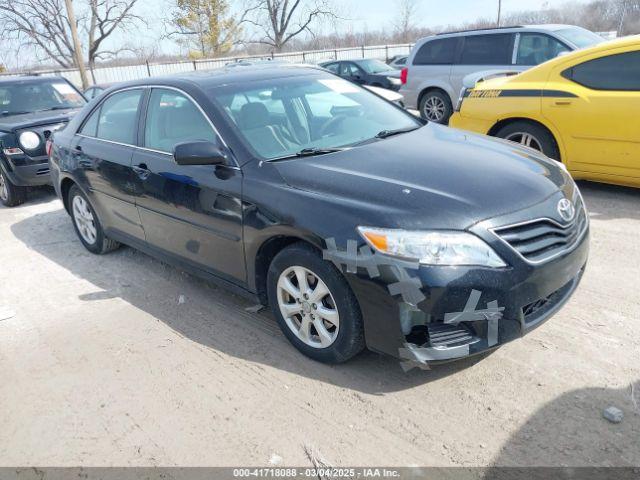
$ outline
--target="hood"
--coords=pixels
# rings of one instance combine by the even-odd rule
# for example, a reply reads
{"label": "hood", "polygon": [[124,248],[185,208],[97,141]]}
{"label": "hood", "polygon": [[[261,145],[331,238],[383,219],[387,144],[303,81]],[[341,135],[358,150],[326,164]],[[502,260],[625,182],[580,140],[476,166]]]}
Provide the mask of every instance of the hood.
{"label": "hood", "polygon": [[42,111],[25,114],[5,116],[0,117],[0,130],[5,131],[15,131],[35,126],[59,123],[69,121],[72,116],[80,109],[72,107],[71,109],[48,111]]}
{"label": "hood", "polygon": [[447,229],[465,229],[478,222],[531,207],[563,191],[572,196],[573,183],[569,175],[553,161],[530,149],[511,143],[432,124],[415,131],[337,153],[280,162],[274,164],[289,187],[317,193],[333,202],[355,209],[362,223],[372,221],[379,227],[422,229],[434,228]]}

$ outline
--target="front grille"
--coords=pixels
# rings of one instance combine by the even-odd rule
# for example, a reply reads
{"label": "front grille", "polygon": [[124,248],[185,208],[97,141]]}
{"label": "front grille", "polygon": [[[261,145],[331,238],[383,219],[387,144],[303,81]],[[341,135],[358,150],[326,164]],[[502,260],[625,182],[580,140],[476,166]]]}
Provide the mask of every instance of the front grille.
{"label": "front grille", "polygon": [[588,221],[586,211],[583,207],[581,199],[576,205],[576,218],[572,223],[564,226],[550,219],[542,219],[517,225],[497,228],[493,232],[529,262],[536,263],[541,263],[573,249],[583,236],[588,226]]}
{"label": "front grille", "polygon": [[457,325],[438,323],[427,324],[428,330],[429,340],[432,347],[445,347],[449,348],[459,345],[461,345],[474,343],[479,340],[473,335],[471,333],[467,327],[463,325]]}

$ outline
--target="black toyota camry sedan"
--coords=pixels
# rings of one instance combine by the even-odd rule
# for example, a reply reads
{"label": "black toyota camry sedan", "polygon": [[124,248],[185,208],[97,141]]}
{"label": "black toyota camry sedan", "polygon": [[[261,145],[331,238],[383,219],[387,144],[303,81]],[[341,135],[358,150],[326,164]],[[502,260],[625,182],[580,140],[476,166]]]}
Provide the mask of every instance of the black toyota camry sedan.
{"label": "black toyota camry sedan", "polygon": [[28,187],[35,187],[50,183],[48,160],[45,148],[45,142],[52,132],[65,126],[73,114],[86,103],[84,97],[73,85],[63,78],[51,77],[8,77],[0,80],[0,201],[6,206],[17,206],[25,201]]}
{"label": "black toyota camry sedan", "polygon": [[140,81],[116,86],[88,104],[63,131],[54,133],[50,157],[52,178],[82,243],[91,252],[102,255],[125,243],[269,305],[288,340],[305,355],[322,362],[342,362],[366,348],[400,357],[406,365],[428,365],[489,351],[530,331],[558,311],[576,289],[587,263],[589,221],[579,190],[561,164],[527,148],[423,122],[363,88],[317,68],[280,65],[195,73]]}

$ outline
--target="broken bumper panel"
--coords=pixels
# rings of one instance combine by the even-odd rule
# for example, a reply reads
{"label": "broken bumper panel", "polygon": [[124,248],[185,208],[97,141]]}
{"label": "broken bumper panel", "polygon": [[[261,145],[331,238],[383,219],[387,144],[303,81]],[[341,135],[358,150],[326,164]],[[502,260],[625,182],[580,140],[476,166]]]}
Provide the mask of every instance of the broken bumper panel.
{"label": "broken bumper panel", "polygon": [[371,276],[371,269],[359,268],[357,273],[346,276],[359,301],[365,322],[365,338],[369,349],[397,357],[405,361],[423,365],[445,362],[489,351],[518,338],[539,326],[556,313],[569,299],[581,280],[588,258],[588,233],[577,247],[565,255],[545,264],[536,266],[513,262],[511,268],[493,269],[470,267],[434,267],[420,266],[417,270],[404,269],[401,274],[396,273],[402,268],[386,265],[379,267],[378,275]]}

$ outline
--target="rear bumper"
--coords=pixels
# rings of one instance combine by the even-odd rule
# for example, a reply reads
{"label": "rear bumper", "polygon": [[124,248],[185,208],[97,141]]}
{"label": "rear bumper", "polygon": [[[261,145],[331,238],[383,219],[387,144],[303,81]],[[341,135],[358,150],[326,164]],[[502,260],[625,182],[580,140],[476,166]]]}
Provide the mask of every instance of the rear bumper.
{"label": "rear bumper", "polygon": [[19,161],[15,161],[5,158],[1,158],[2,167],[11,183],[17,186],[39,186],[51,184],[50,173],[48,159],[45,157],[39,157],[35,158],[21,159]]}

